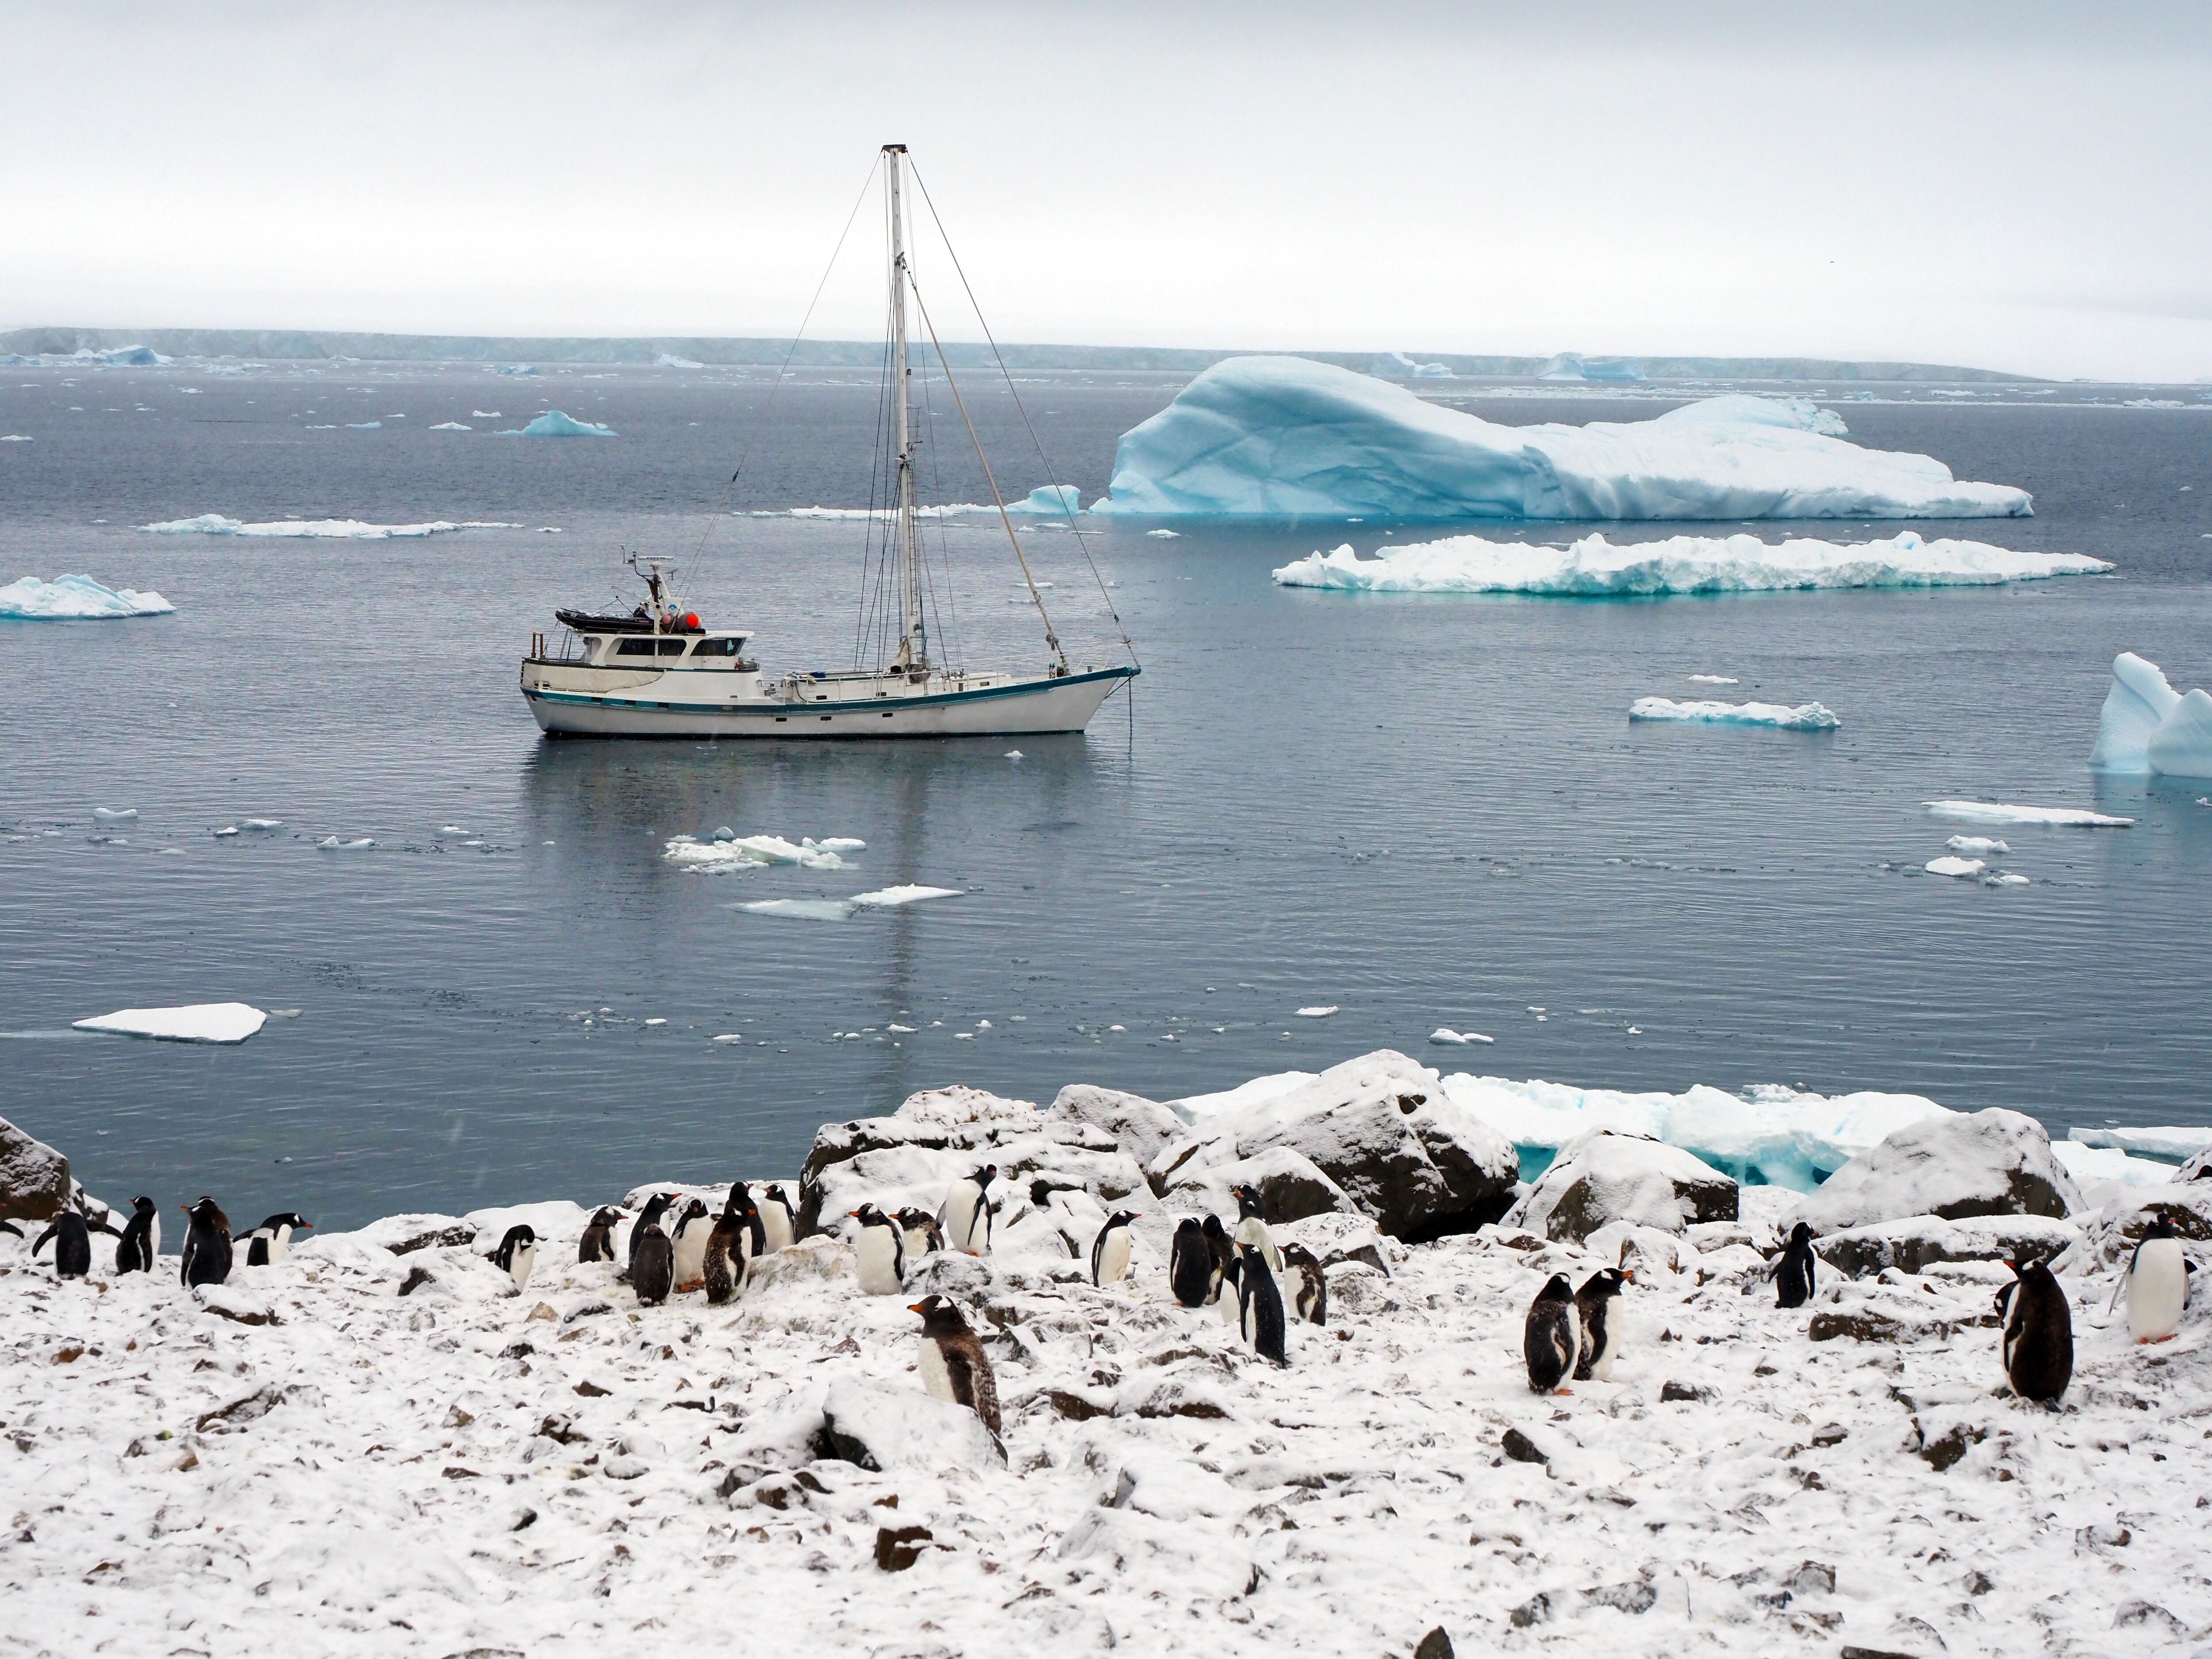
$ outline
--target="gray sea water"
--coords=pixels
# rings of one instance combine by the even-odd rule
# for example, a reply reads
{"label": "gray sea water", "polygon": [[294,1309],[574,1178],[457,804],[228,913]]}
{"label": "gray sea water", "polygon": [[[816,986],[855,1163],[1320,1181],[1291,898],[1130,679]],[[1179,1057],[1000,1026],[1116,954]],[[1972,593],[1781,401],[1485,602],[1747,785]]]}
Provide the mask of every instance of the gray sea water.
{"label": "gray sea water", "polygon": [[[852,658],[865,526],[748,514],[866,501],[878,398],[872,380],[815,374],[786,383],[726,504],[717,502],[770,386],[766,372],[490,374],[481,368],[338,365],[319,371],[0,369],[0,580],[73,571],[167,595],[176,616],[117,624],[0,623],[0,1114],[63,1147],[103,1196],[218,1194],[234,1215],[295,1206],[326,1224],[560,1194],[589,1200],[652,1177],[792,1172],[818,1121],[890,1109],[909,1091],[960,1080],[1037,1100],[1078,1079],[1171,1097],[1392,1045],[1445,1067],[1631,1090],[1769,1083],[1921,1091],[1957,1108],[2007,1104],[2066,1125],[2212,1121],[2206,968],[2212,827],[2206,787],[2095,779],[2084,768],[2114,653],[2138,650],[2186,685],[2212,682],[2212,413],[2124,405],[2127,391],[1831,401],[1860,439],[2036,492],[2034,519],[1915,527],[2114,560],[2116,575],[1983,589],[1600,602],[1316,593],[1274,586],[1271,568],[1348,538],[1334,526],[1103,528],[1091,548],[1146,670],[1083,738],[905,745],[544,741],[514,689],[519,656],[556,606],[614,597],[620,546],[670,556],[709,621],[751,626],[769,668],[840,665]],[[1172,397],[1174,377],[1064,374],[1021,384],[1049,461],[1039,461],[1002,392],[969,399],[1011,495],[1051,479],[1103,489],[1117,435]],[[1921,803],[1950,796],[2100,809],[2136,817],[2131,830],[2010,832],[2025,888],[1999,891],[1921,874],[1950,832]],[[1035,663],[1040,649],[1003,543],[986,525],[933,531],[970,662]],[[865,839],[848,871],[690,876],[662,858],[667,839],[726,824],[741,833]],[[1634,696],[1699,695],[1692,673],[1735,676],[1729,697],[1826,703],[1844,722],[1831,735],[1628,725]],[[234,999],[295,1012],[236,1048],[74,1035],[70,1021],[125,1006]],[[511,520],[518,528],[368,543],[151,535],[135,526],[210,512],[239,520]],[[1106,659],[1115,633],[1067,532],[1029,538],[1073,654]],[[1448,383],[1438,392],[1494,420],[1636,418],[1674,400]],[[763,916],[733,906],[912,883],[963,889],[960,896],[837,923]],[[616,428],[612,441],[494,436],[550,406]],[[941,418],[929,451],[945,499],[978,500],[982,483]],[[1534,526],[1530,538],[1645,539],[1699,526]],[[1360,550],[1442,532],[1353,526]],[[1492,1035],[1488,1048],[1429,1047],[1437,1025]],[[216,838],[249,816],[283,819],[280,832]],[[94,807],[137,808],[135,823],[95,827]]]}

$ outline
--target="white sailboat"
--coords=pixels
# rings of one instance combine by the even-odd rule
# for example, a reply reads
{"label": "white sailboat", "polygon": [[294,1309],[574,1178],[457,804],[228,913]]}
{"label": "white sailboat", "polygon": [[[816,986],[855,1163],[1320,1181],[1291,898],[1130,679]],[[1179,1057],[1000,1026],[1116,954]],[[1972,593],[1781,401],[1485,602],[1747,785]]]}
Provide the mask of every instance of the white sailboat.
{"label": "white sailboat", "polygon": [[[765,676],[745,651],[749,631],[710,628],[671,590],[659,560],[628,561],[647,586],[647,599],[626,617],[557,611],[562,632],[553,646],[539,632],[521,666],[520,690],[547,734],[650,737],[900,738],[1082,732],[1105,699],[1141,672],[1135,663],[1076,665],[1061,644],[994,474],[976,446],[994,505],[1042,628],[1048,659],[1042,669],[974,672],[933,655],[916,493],[916,441],[909,398],[908,299],[912,276],[905,240],[902,177],[907,147],[886,144],[883,149],[890,232],[890,323],[894,501],[886,515],[892,541],[884,552],[900,621],[895,653],[869,667]],[[960,398],[940,348],[938,360],[957,401]]]}

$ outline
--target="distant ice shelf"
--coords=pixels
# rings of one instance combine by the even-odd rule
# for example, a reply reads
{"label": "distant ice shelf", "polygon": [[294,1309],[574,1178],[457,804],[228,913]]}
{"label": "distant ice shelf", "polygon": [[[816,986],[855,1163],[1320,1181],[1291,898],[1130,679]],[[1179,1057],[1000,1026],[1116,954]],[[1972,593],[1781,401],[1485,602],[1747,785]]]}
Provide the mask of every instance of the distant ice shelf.
{"label": "distant ice shelf", "polygon": [[86,575],[64,574],[50,582],[27,576],[0,587],[0,620],[53,621],[119,619],[173,613],[175,607],[157,592],[109,588]]}
{"label": "distant ice shelf", "polygon": [[2099,735],[2089,760],[2093,769],[2102,771],[2197,779],[2212,778],[2212,696],[2202,689],[2176,693],[2160,666],[2132,653],[2123,653],[2114,660],[2112,682],[2101,711]]}
{"label": "distant ice shelf", "polygon": [[72,1022],[76,1030],[173,1041],[229,1044],[242,1042],[259,1030],[268,1017],[264,1011],[243,1003],[231,1002],[162,1007],[124,1009],[107,1015]]}
{"label": "distant ice shelf", "polygon": [[356,520],[286,520],[247,523],[212,513],[185,519],[148,524],[139,527],[148,532],[174,535],[194,534],[252,538],[295,538],[362,540],[411,538],[479,529],[520,528],[520,525],[509,521],[432,521],[411,524],[376,524]]}
{"label": "distant ice shelf", "polygon": [[2112,564],[2087,556],[2029,552],[1948,538],[1928,542],[1909,530],[1890,538],[1850,544],[1797,538],[1771,544],[1747,532],[1721,538],[1684,536],[1617,545],[1594,533],[1563,548],[1459,537],[1391,548],[1364,559],[1348,544],[1275,568],[1273,580],[1284,586],[1371,592],[1508,593],[1573,598],[1633,597],[1816,589],[1914,588],[1986,585],[2108,572]]}
{"label": "distant ice shelf", "polygon": [[1143,515],[1447,520],[1705,520],[2027,516],[2033,509],[2029,494],[2012,486],[1957,481],[1942,463],[1924,455],[1866,449],[1850,442],[1840,417],[1807,401],[1731,394],[1704,399],[1644,422],[1509,427],[1424,400],[1401,385],[1293,356],[1247,356],[1225,360],[1197,376],[1169,406],[1121,438],[1109,495],[1092,512]]}
{"label": "distant ice shelf", "polygon": [[1670,721],[1766,727],[1803,732],[1833,730],[1840,726],[1840,718],[1817,702],[1791,707],[1753,702],[1741,704],[1712,701],[1678,702],[1656,696],[1636,699],[1628,712],[1631,721]]}

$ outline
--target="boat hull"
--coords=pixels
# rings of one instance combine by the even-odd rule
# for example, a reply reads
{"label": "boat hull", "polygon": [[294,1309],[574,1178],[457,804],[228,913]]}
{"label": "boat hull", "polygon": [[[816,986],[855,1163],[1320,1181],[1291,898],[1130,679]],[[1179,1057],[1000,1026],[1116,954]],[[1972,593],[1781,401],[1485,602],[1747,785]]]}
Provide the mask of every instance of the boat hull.
{"label": "boat hull", "polygon": [[767,697],[714,702],[648,700],[641,694],[661,685],[611,691],[562,687],[558,672],[526,664],[521,690],[535,719],[548,735],[643,738],[869,739],[1066,733],[1083,731],[1107,696],[1139,672],[1131,666],[927,695],[846,698],[827,693],[800,701]]}

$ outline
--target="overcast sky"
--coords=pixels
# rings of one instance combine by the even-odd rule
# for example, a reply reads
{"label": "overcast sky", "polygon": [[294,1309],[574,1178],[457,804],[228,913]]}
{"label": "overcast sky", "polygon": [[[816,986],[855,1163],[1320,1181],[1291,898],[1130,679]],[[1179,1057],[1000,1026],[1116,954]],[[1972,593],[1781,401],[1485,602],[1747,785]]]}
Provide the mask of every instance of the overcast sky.
{"label": "overcast sky", "polygon": [[[556,4],[11,4],[0,9],[0,324],[333,327],[424,332],[788,334],[885,139],[908,143],[1002,340],[1412,351],[1770,354],[1920,359],[2042,374],[2187,380],[2212,375],[2212,7],[2191,5],[1792,5]],[[878,333],[879,216],[865,212],[810,333],[850,339]],[[949,325],[950,276],[924,252],[921,271]]]}

